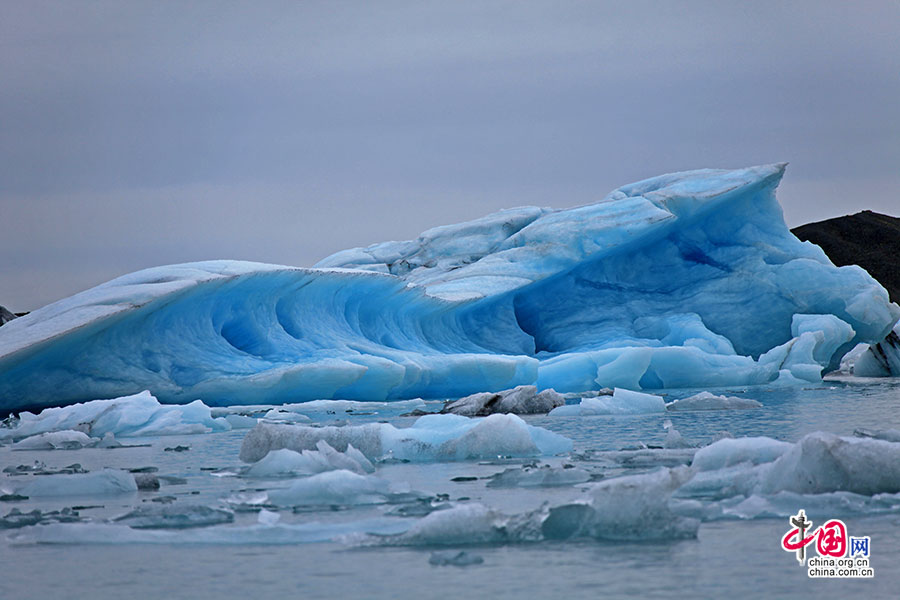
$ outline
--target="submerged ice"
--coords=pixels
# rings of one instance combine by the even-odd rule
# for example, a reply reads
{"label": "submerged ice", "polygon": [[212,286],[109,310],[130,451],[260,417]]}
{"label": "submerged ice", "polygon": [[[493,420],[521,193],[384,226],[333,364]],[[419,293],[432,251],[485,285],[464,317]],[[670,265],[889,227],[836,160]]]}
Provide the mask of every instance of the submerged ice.
{"label": "submerged ice", "polygon": [[774,192],[784,172],[784,164],[733,170],[702,170],[660,176],[620,188],[594,204],[562,210],[529,207],[505,210],[471,222],[431,229],[412,241],[386,243],[339,252],[310,269],[232,261],[215,261],[154,268],[127,275],[17,318],[0,328],[0,409],[9,412],[149,391],[163,403],[278,404],[325,398],[372,401],[417,398],[449,398],[528,385],[566,393],[618,386],[631,390],[818,381],[823,370],[836,368],[843,354],[857,344],[883,341],[900,315],[882,287],[858,267],[834,267],[818,247],[795,239],[785,225]]}

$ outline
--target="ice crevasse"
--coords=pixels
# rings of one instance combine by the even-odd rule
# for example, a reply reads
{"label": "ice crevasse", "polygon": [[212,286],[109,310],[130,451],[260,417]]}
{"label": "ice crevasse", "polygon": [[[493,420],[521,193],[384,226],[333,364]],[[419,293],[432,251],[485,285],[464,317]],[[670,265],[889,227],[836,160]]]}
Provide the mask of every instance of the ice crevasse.
{"label": "ice crevasse", "polygon": [[338,252],[310,269],[235,261],[211,261],[153,268],[126,275],[35,311],[0,327],[0,409],[11,412],[149,391],[164,403],[185,403],[201,398],[207,405],[276,403],[328,398],[367,400],[453,397],[529,384],[569,392],[612,387],[639,389],[759,384],[774,381],[816,381],[856,344],[882,341],[900,317],[900,308],[889,302],[887,292],[860,267],[834,267],[819,247],[796,239],[786,227],[774,193],[786,166],[779,164],[735,170],[701,170],[660,176],[619,188],[597,203],[564,210],[528,207],[504,210],[471,222],[434,228],[411,241],[386,243]]}

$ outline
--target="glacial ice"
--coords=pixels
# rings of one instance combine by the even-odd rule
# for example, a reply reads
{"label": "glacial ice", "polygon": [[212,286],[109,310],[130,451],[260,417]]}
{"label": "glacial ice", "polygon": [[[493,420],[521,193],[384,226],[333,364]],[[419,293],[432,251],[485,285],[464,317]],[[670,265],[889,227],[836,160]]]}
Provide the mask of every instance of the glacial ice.
{"label": "glacial ice", "polygon": [[697,451],[692,462],[692,468],[696,474],[679,489],[678,495],[687,497],[722,498],[758,495],[767,497],[783,492],[811,495],[845,492],[866,496],[900,493],[900,443],[870,438],[842,437],[823,432],[815,432],[805,436],[793,444],[766,438],[723,439]]}
{"label": "glacial ice", "polygon": [[763,407],[761,403],[755,400],[748,398],[742,398],[731,396],[722,396],[713,394],[709,392],[701,392],[689,397],[673,401],[665,405],[667,410],[672,411],[729,410],[741,410],[758,408]]}
{"label": "glacial ice", "polygon": [[196,434],[230,430],[231,426],[225,418],[213,418],[208,407],[198,400],[185,405],[174,406],[161,404],[147,390],[134,395],[106,400],[97,400],[61,407],[45,409],[36,415],[28,412],[20,413],[17,425],[10,429],[0,429],[0,439],[20,440],[43,433],[70,431],[79,431],[90,437],[102,438],[108,434],[120,437]]}
{"label": "glacial ice", "polygon": [[70,449],[79,449],[85,447],[90,447],[96,445],[100,440],[91,437],[80,431],[67,430],[43,433],[31,436],[12,444],[11,449],[20,451],[27,450],[47,450]]}
{"label": "glacial ice", "polygon": [[260,478],[267,477],[279,477],[301,475],[310,475],[331,470],[343,469],[359,474],[371,473],[376,470],[369,460],[358,450],[349,443],[344,453],[335,450],[324,440],[319,440],[316,445],[316,451],[306,450],[299,452],[285,448],[271,451],[263,458],[249,467],[243,476]]}
{"label": "glacial ice", "polygon": [[15,543],[66,544],[91,544],[106,545],[129,544],[204,545],[248,545],[252,544],[275,545],[289,545],[330,541],[354,534],[394,535],[407,530],[410,524],[403,520],[387,518],[376,518],[338,523],[265,524],[228,527],[204,527],[180,529],[137,529],[121,525],[101,523],[55,523],[38,527],[26,527],[10,539]]}
{"label": "glacial ice", "polygon": [[603,415],[619,415],[665,413],[666,405],[662,397],[645,393],[630,391],[616,387],[612,396],[588,397],[582,399],[578,405],[566,405],[555,408],[548,414],[552,416],[580,416]]}
{"label": "glacial ice", "polygon": [[542,487],[574,485],[591,481],[591,474],[586,470],[570,465],[566,467],[552,467],[548,464],[540,466],[526,466],[519,468],[510,468],[492,476],[486,485],[490,487],[502,488],[507,487]]}
{"label": "glacial ice", "polygon": [[233,522],[235,516],[229,511],[201,505],[188,505],[174,504],[165,505],[140,506],[129,512],[114,519],[114,521],[136,529],[179,529],[210,526]]}
{"label": "glacial ice", "polygon": [[484,418],[469,418],[456,415],[437,414],[419,417],[410,428],[397,428],[390,424],[378,423],[359,425],[315,427],[261,423],[247,433],[241,446],[240,459],[246,462],[256,462],[273,450],[285,448],[299,452],[313,449],[322,439],[336,450],[344,452],[351,444],[369,459],[390,458],[413,461],[448,461],[503,456],[526,457],[564,453],[572,450],[572,442],[566,438],[542,428],[529,425],[516,415],[495,414]]}
{"label": "glacial ice", "polygon": [[44,475],[37,477],[19,489],[17,493],[28,497],[45,496],[98,496],[123,494],[137,491],[137,486],[133,475],[125,471],[114,469],[104,469],[94,472],[79,474],[60,474]]}
{"label": "glacial ice", "polygon": [[345,470],[334,470],[295,480],[288,488],[271,490],[267,494],[267,502],[279,506],[380,504],[386,502],[392,493],[390,484],[387,480],[370,475],[362,475]]}
{"label": "glacial ice", "polygon": [[412,241],[386,243],[339,252],[309,269],[233,261],[214,261],[153,268],[126,275],[13,320],[0,328],[0,411],[12,412],[150,391],[164,403],[187,403],[199,398],[208,405],[292,403],[320,399],[379,401],[415,398],[443,399],[528,385],[569,393],[611,387],[638,389],[723,386],[818,381],[823,370],[835,369],[844,353],[858,343],[880,343],[900,316],[884,289],[858,267],[834,267],[818,247],[795,239],[785,225],[774,192],[784,172],[784,164],[733,170],[702,170],[660,176],[619,188],[597,203],[561,211],[529,207],[506,210],[471,222],[431,229]]}

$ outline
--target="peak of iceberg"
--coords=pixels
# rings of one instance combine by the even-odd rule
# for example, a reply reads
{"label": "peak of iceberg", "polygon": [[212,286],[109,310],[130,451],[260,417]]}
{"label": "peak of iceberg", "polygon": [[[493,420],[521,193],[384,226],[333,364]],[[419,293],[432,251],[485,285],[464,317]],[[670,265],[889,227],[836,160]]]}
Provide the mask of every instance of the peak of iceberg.
{"label": "peak of iceberg", "polygon": [[797,240],[786,227],[774,193],[786,166],[782,164],[735,170],[702,170],[660,176],[617,189],[597,203],[564,210],[528,207],[505,210],[475,221],[432,229],[412,241],[387,243],[340,252],[308,269],[225,260],[154,268],[127,275],[30,313],[0,328],[0,410],[8,412],[132,394],[146,389],[164,403],[186,403],[199,398],[207,405],[277,404],[317,399],[382,400],[455,397],[528,385],[570,393],[608,387],[643,389],[758,384],[776,380],[815,381],[855,344],[880,342],[900,316],[884,289],[859,267],[835,268],[817,246]]}

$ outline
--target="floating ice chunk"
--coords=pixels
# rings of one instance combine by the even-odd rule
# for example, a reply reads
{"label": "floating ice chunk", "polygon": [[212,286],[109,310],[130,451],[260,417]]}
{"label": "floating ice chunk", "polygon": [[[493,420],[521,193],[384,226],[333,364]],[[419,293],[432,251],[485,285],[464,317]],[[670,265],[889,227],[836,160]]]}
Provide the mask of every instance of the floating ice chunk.
{"label": "floating ice chunk", "polygon": [[529,425],[515,415],[501,415],[497,414],[481,419],[472,419],[455,415],[428,415],[420,418],[409,428],[399,429],[389,424],[380,423],[339,427],[313,427],[260,423],[245,436],[241,449],[240,460],[251,462],[259,460],[272,450],[284,448],[299,451],[313,449],[321,439],[339,451],[345,451],[350,443],[368,458],[375,459],[387,456],[414,461],[461,460],[502,456],[529,456],[550,455],[571,451],[572,444],[570,440],[547,430]]}
{"label": "floating ice chunk", "polygon": [[675,539],[695,537],[700,524],[698,520],[677,515],[671,509],[669,505],[674,491],[693,475],[685,466],[673,469],[661,469],[647,474],[624,476],[592,484],[587,498],[580,502],[551,508],[541,527],[542,535],[548,539],[568,539],[582,537],[613,540]]}
{"label": "floating ice chunk", "polygon": [[671,402],[666,404],[666,409],[670,411],[679,411],[683,410],[690,411],[723,410],[740,410],[758,408],[762,407],[761,403],[753,399],[728,396],[720,396],[704,391],[689,397]]}
{"label": "floating ice chunk", "polygon": [[252,477],[279,477],[297,475],[309,475],[331,470],[342,469],[348,470],[358,474],[371,473],[375,470],[370,461],[360,452],[349,443],[345,452],[341,453],[335,450],[324,440],[318,440],[316,451],[305,450],[298,452],[288,449],[271,450],[264,458],[254,464],[245,472],[245,476]]}
{"label": "floating ice chunk", "polygon": [[351,505],[378,504],[386,502],[391,493],[390,483],[386,480],[369,475],[364,476],[345,470],[336,470],[322,473],[294,481],[289,488],[268,491],[267,498],[270,503],[280,506],[327,505]]}
{"label": "floating ice chunk", "polygon": [[390,518],[378,518],[338,523],[311,523],[293,524],[277,523],[273,525],[259,524],[248,526],[195,528],[171,530],[137,529],[115,524],[90,523],[56,524],[24,528],[12,538],[15,543],[68,544],[96,544],[105,545],[128,544],[199,545],[246,545],[250,544],[287,545],[333,541],[354,534],[397,535],[410,527],[409,520]]}
{"label": "floating ice chunk", "polygon": [[580,468],[551,467],[549,464],[538,467],[509,468],[492,476],[486,487],[541,487],[574,485],[586,482],[591,480],[591,474],[585,470]]}
{"label": "floating ice chunk", "polygon": [[854,435],[858,437],[879,439],[890,442],[900,443],[900,430],[895,429],[879,430],[870,430],[863,428],[854,430]]}
{"label": "floating ice chunk", "polygon": [[400,545],[427,546],[485,544],[510,542],[510,531],[506,527],[508,517],[479,503],[459,505],[446,510],[434,512],[419,520],[405,533],[392,540],[392,544]]}
{"label": "floating ice chunk", "polygon": [[793,444],[764,437],[745,437],[743,438],[727,438],[719,440],[710,445],[700,449],[695,453],[691,466],[697,471],[709,471],[727,468],[743,463],[749,463],[755,465],[772,462],[792,448]]}
{"label": "floating ice chunk", "polygon": [[234,518],[233,512],[201,505],[184,505],[176,503],[169,505],[159,505],[141,506],[122,516],[115,518],[115,522],[124,524],[137,529],[180,529],[196,527],[203,527],[233,522]]}
{"label": "floating ice chunk", "polygon": [[404,413],[426,409],[426,403],[421,399],[417,399],[388,402],[378,402],[343,400],[315,400],[307,402],[286,404],[278,406],[280,410],[298,413],[317,419],[339,415],[351,415],[355,413],[374,413],[380,416],[398,416]]}
{"label": "floating ice chunk", "polygon": [[664,425],[667,431],[663,444],[663,449],[684,449],[694,447],[672,424],[671,421],[667,420]]}
{"label": "floating ice chunk", "polygon": [[147,390],[138,394],[107,400],[97,400],[59,408],[48,408],[35,415],[28,412],[21,413],[16,427],[9,430],[0,430],[0,436],[9,439],[20,439],[42,433],[71,430],[77,430],[93,437],[102,437],[109,432],[121,437],[194,434],[230,430],[231,426],[225,419],[212,417],[209,408],[198,400],[186,405],[173,406],[160,404]]}
{"label": "floating ice chunk", "polygon": [[311,422],[311,418],[303,414],[277,409],[271,409],[262,417],[271,421],[303,423],[307,423]]}
{"label": "floating ice chunk", "polygon": [[31,436],[12,444],[11,450],[70,450],[93,446],[97,444],[99,440],[92,438],[81,431],[66,430],[62,431],[43,433]]}
{"label": "floating ice chunk", "polygon": [[762,495],[754,494],[742,500],[738,503],[722,507],[722,518],[754,519],[759,518],[788,517],[796,514],[797,506],[802,506],[811,514],[834,516],[857,515],[872,515],[884,513],[894,513],[900,509],[900,494],[880,494],[869,496],[842,491],[817,494],[801,494],[793,492],[782,491],[772,495]]}
{"label": "floating ice chunk", "polygon": [[269,526],[273,526],[278,523],[280,519],[280,515],[278,512],[261,509],[258,514],[258,523],[262,525]]}
{"label": "floating ice chunk", "polygon": [[112,495],[136,492],[137,486],[133,475],[126,471],[111,469],[82,474],[58,474],[36,477],[29,483],[19,489],[18,493],[30,497],[45,496]]}
{"label": "floating ice chunk", "polygon": [[662,397],[654,395],[617,388],[616,387],[612,396],[591,397],[583,398],[579,405],[567,405],[556,408],[550,412],[550,416],[576,416],[609,415],[644,414],[661,413],[665,411],[666,405]]}
{"label": "floating ice chunk", "polygon": [[536,386],[520,386],[513,389],[494,393],[484,392],[471,395],[447,404],[441,412],[455,414],[472,417],[477,416],[485,416],[497,413],[528,414],[545,414],[565,403],[564,398],[553,390],[547,389],[538,393]]}
{"label": "floating ice chunk", "polygon": [[26,513],[21,512],[19,509],[15,508],[0,519],[0,529],[15,529],[39,524],[62,523],[69,523],[78,522],[82,520],[78,512],[67,507],[61,510],[47,511],[43,511],[36,509]]}
{"label": "floating ice chunk", "polygon": [[900,444],[876,439],[856,438],[842,438],[825,432],[817,432],[806,435],[788,451],[772,463],[760,485],[760,491],[764,493],[774,493],[782,490],[810,494],[838,491],[847,491],[865,495],[900,492]]}

